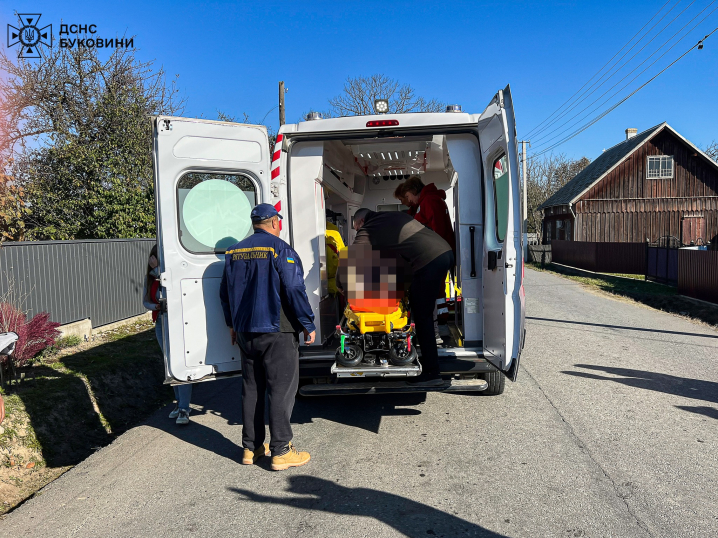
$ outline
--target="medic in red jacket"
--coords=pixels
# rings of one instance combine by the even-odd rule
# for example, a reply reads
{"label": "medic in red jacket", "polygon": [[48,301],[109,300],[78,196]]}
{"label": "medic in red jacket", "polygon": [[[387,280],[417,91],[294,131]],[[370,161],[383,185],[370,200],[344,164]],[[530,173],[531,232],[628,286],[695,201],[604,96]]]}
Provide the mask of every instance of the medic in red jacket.
{"label": "medic in red jacket", "polygon": [[446,202],[446,192],[441,189],[437,189],[433,182],[425,186],[418,176],[411,176],[394,191],[394,196],[410,208],[409,213],[417,220],[441,236],[451,247],[455,255],[456,252],[456,244],[454,231]]}

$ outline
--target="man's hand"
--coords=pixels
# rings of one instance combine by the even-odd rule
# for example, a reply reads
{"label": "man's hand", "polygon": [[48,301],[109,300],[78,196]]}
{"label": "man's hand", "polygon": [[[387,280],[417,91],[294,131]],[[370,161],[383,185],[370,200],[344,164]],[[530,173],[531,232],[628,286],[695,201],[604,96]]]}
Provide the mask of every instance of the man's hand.
{"label": "man's hand", "polygon": [[230,328],[230,330],[231,344],[234,345],[237,341],[236,337],[236,333],[233,328]]}
{"label": "man's hand", "polygon": [[307,330],[303,330],[305,341],[306,344],[309,345],[313,344],[315,340],[315,331],[309,332]]}
{"label": "man's hand", "polygon": [[5,416],[4,402],[1,394],[0,397],[0,425],[3,421]]}

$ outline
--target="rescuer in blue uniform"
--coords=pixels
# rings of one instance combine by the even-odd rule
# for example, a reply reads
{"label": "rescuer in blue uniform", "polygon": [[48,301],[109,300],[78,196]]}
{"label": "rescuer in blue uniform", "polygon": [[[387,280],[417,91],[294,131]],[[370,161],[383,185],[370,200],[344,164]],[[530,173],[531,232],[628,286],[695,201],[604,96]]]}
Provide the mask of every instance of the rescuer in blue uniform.
{"label": "rescuer in blue uniform", "polygon": [[[314,343],[315,336],[314,316],[306,292],[301,261],[295,251],[279,237],[281,216],[272,205],[264,203],[256,206],[251,212],[254,234],[228,248],[225,255],[225,267],[220,288],[220,298],[233,343],[238,343],[242,351],[243,401],[243,419],[242,442],[244,449],[242,464],[252,464],[271,451],[271,466],[273,470],[282,470],[306,464],[311,458],[308,452],[300,452],[293,446],[290,419],[298,386],[299,332],[303,333],[306,344]],[[265,445],[265,393],[268,393],[270,441],[269,445]]]}

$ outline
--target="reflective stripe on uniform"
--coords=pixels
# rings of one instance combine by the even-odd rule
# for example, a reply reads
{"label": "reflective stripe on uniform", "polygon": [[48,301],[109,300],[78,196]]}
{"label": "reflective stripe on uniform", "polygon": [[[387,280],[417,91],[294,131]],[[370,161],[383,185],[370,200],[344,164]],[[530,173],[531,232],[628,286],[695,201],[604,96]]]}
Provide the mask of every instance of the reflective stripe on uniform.
{"label": "reflective stripe on uniform", "polygon": [[230,250],[225,253],[226,255],[240,253],[261,252],[272,252],[275,258],[278,256],[273,247],[263,247],[257,246],[259,247],[243,248]]}

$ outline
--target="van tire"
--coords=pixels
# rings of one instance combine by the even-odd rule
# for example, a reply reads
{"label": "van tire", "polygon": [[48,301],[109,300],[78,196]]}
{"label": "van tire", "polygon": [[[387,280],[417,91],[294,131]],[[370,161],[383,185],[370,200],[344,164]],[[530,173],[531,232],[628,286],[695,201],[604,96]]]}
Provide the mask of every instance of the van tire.
{"label": "van tire", "polygon": [[497,370],[485,373],[484,378],[488,385],[487,389],[481,392],[481,394],[489,396],[498,395],[502,394],[505,389],[505,385],[506,377],[502,373]]}

